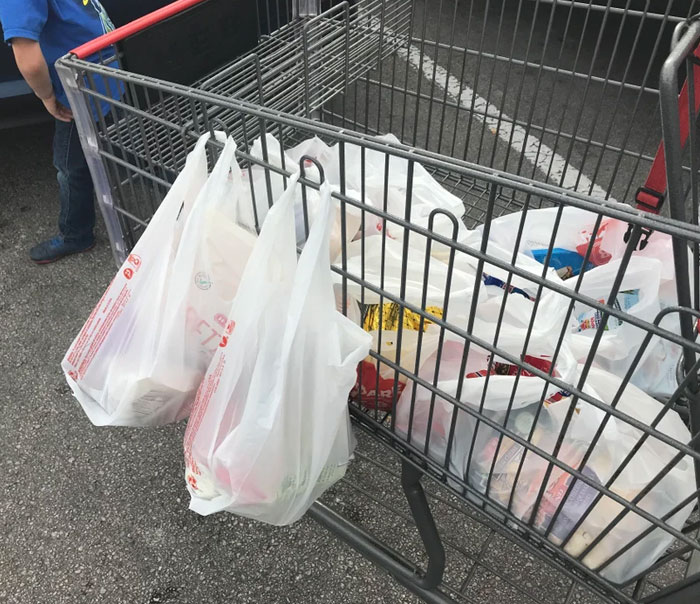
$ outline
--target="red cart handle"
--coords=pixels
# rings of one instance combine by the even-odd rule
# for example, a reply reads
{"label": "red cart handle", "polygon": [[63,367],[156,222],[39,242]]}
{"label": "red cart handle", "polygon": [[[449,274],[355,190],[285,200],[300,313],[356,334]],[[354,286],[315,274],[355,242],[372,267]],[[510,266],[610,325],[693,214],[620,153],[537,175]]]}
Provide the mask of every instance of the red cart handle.
{"label": "red cart handle", "polygon": [[186,10],[207,0],[178,0],[157,10],[147,14],[114,30],[96,38],[72,50],[71,53],[80,59],[85,59],[106,48],[157,23]]}
{"label": "red cart handle", "polygon": [[[653,163],[644,185],[637,190],[636,197],[637,209],[652,213],[658,214],[663,204],[667,187],[667,178],[664,145],[663,140],[659,146]],[[688,105],[689,99],[688,80],[685,81],[679,96],[679,100],[681,147],[685,147],[690,131],[690,114]],[[696,114],[700,108],[700,65],[693,64],[693,78],[695,91],[694,110]],[[700,45],[694,50],[694,57],[700,61]]]}

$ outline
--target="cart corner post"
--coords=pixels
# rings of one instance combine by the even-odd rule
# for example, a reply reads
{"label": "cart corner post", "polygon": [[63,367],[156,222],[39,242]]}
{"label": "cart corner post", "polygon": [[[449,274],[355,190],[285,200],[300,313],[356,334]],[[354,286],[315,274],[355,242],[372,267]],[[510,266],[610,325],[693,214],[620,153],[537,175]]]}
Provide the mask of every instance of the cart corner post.
{"label": "cart corner post", "polygon": [[[661,68],[659,88],[662,128],[667,178],[667,193],[672,219],[688,222],[682,163],[686,138],[693,128],[698,116],[696,95],[700,93],[696,88],[700,77],[700,64],[698,48],[700,41],[700,20],[694,19],[679,23],[674,31],[671,52]],[[697,584],[700,573],[700,551],[694,550],[686,573],[693,584],[669,595],[669,599],[665,600],[663,594],[655,602],[680,602],[681,593],[692,592],[689,597],[697,598]],[[689,404],[691,433],[696,438],[700,433],[700,385],[696,375],[686,390]],[[676,275],[689,275],[688,250],[687,244],[679,238],[673,237],[673,246]],[[676,283],[679,306],[692,309],[691,284],[688,279],[677,278]],[[690,342],[696,339],[695,322],[690,313],[680,313],[681,335]],[[687,80],[689,93],[688,106],[683,106],[679,101],[679,73],[685,64],[688,71]],[[695,352],[689,347],[684,347],[683,362],[684,373],[692,372],[695,362]],[[696,476],[700,485],[700,462],[695,460]],[[700,451],[700,439],[694,438],[694,448]],[[694,278],[698,280],[698,267],[694,267]]]}
{"label": "cart corner post", "polygon": [[126,259],[128,247],[123,237],[118,214],[113,203],[112,192],[108,175],[100,154],[96,122],[90,108],[87,95],[81,94],[79,83],[80,74],[60,59],[56,64],[56,68],[67,95],[93,182],[98,203],[104,219],[113,255],[118,266]]}

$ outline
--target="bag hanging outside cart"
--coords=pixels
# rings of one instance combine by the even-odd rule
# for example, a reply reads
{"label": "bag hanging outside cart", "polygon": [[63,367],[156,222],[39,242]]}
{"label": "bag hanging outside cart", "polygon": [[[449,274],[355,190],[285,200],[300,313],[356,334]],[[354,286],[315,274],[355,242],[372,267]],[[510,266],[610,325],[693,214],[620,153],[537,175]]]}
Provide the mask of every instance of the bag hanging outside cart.
{"label": "bag hanging outside cart", "polygon": [[208,180],[205,145],[210,135],[203,135],[188,158],[185,166],[139,241],[66,354],[62,364],[68,382],[90,420],[96,425],[155,426],[179,420],[187,416],[201,379],[224,331],[226,315],[256,236],[237,225],[242,208],[240,172],[235,157],[236,144],[229,138]]}
{"label": "bag hanging outside cart", "polygon": [[329,256],[329,236],[334,214],[329,185],[321,188],[323,204],[312,225],[309,238],[297,262],[293,209],[299,175],[295,172],[284,195],[270,208],[231,309],[227,329],[198,393],[185,437],[186,480],[191,496],[190,509],[204,515],[224,510],[277,525],[289,524],[300,518],[317,497],[344,475],[353,448],[347,407],[348,395],[354,383],[357,363],[369,352],[370,336],[336,310]]}

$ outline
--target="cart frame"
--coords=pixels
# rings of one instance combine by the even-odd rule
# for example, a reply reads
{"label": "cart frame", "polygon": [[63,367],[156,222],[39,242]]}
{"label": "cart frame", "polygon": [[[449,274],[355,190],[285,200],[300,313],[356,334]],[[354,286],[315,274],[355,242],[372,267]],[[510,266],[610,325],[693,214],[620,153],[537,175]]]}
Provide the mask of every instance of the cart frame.
{"label": "cart frame", "polygon": [[[279,28],[281,38],[261,34],[262,43],[271,47],[269,55],[252,53],[206,76],[194,87],[115,68],[123,56],[111,46],[204,4],[209,0],[181,0],[79,48],[56,64],[73,109],[116,260],[123,261],[138,234],[128,229],[148,222],[125,207],[126,190],[150,212],[169,185],[188,147],[203,131],[226,130],[243,143],[237,155],[242,163],[266,169],[268,189],[272,175],[289,176],[292,166],[275,166],[263,141],[263,158],[251,154],[251,140],[270,131],[282,141],[317,135],[340,146],[341,157],[350,145],[387,157],[408,162],[407,191],[411,192],[415,166],[420,164],[462,196],[475,213],[471,221],[485,225],[482,249],[468,247],[452,237],[412,224],[409,192],[405,217],[369,205],[342,187],[334,195],[344,210],[354,208],[451,250],[450,267],[456,253],[476,259],[481,275],[487,262],[531,282],[541,291],[553,291],[602,312],[603,321],[577,387],[476,336],[469,327],[462,328],[347,270],[346,248],[334,270],[342,280],[345,293],[350,280],[440,328],[442,337],[448,332],[503,358],[518,368],[573,394],[574,398],[601,408],[601,402],[582,389],[606,322],[612,316],[636,326],[648,335],[620,388],[620,396],[653,336],[681,347],[684,354],[678,389],[665,404],[666,411],[679,405],[687,407],[695,439],[680,444],[651,426],[642,425],[612,407],[605,412],[692,459],[700,479],[700,404],[696,334],[698,311],[698,175],[693,128],[690,135],[690,165],[685,165],[678,98],[680,71],[693,72],[698,61],[692,55],[700,40],[700,22],[679,22],[672,52],[662,67],[659,89],[671,218],[638,211],[610,199],[610,193],[596,196],[595,179],[567,187],[566,166],[554,185],[533,176],[542,165],[537,154],[532,174],[524,174],[522,159],[514,172],[495,167],[496,145],[486,165],[467,161],[468,144],[461,153],[445,154],[442,139],[420,145],[419,110],[407,138],[411,145],[378,139],[368,118],[361,129],[357,98],[377,90],[396,94],[398,104],[427,102],[429,112],[442,110],[441,133],[446,111],[465,112],[478,116],[487,127],[493,118],[490,107],[480,108],[477,94],[471,95],[471,107],[460,109],[447,102],[448,90],[426,93],[419,75],[415,91],[397,84],[396,57],[407,55],[417,40],[420,46],[419,69],[429,63],[435,77],[439,52],[447,52],[452,62],[455,49],[448,44],[431,43],[413,32],[427,26],[410,2],[370,0],[353,5],[343,2],[318,15],[319,6],[292,6],[290,21]],[[420,480],[425,475],[463,497],[466,502],[500,521],[499,530],[539,557],[553,557],[559,569],[615,601],[631,603],[692,604],[700,595],[700,547],[697,521],[679,531],[627,500],[541,449],[443,392],[380,351],[372,356],[393,370],[397,385],[400,376],[413,380],[500,433],[547,460],[550,470],[560,468],[651,524],[673,535],[682,545],[652,567],[683,559],[688,577],[647,595],[644,575],[621,586],[612,585],[580,560],[554,545],[507,509],[495,511],[489,499],[428,454],[396,434],[393,415],[351,404],[354,422],[402,457],[402,486],[430,563],[420,572],[400,555],[319,502],[308,513],[427,602],[451,602],[440,588],[446,555]],[[630,237],[609,297],[615,299],[631,257],[651,231],[673,237],[677,274],[691,274],[694,281],[677,279],[678,306],[665,309],[653,322],[643,320],[488,255],[486,245],[490,221],[510,209],[548,207],[585,209],[597,215],[596,231],[604,219],[616,219],[630,224]],[[650,163],[653,156],[589,139],[586,149],[610,149],[621,158]],[[303,62],[279,61],[280,51],[272,47],[280,40],[296,44]],[[302,78],[301,97],[273,87],[279,77]],[[637,11],[610,6],[587,8],[606,15],[639,16]],[[660,325],[667,314],[680,317],[680,333],[674,333]],[[619,81],[620,91],[652,92],[646,81],[639,86]],[[384,35],[387,5],[400,30]],[[557,5],[576,9],[580,2],[536,0],[536,6]],[[533,127],[532,117],[521,124],[515,116],[509,135]],[[499,59],[475,50],[462,58],[462,82],[469,57]],[[690,113],[695,116],[695,89],[690,83]],[[520,65],[546,71],[542,65],[526,59]],[[143,194],[133,190],[138,181],[148,181]],[[319,183],[302,177],[304,187],[318,188]],[[583,142],[575,130],[569,137],[572,145]],[[564,136],[543,126],[542,135]],[[391,83],[383,82],[382,69],[390,71]],[[688,264],[688,246],[693,250],[694,266]],[[502,168],[510,167],[512,159],[507,153]],[[689,216],[688,191],[694,204]],[[508,122],[501,110],[498,123]],[[509,71],[517,63],[506,59]],[[668,11],[662,18],[673,23]],[[216,153],[214,136],[209,147]]]}

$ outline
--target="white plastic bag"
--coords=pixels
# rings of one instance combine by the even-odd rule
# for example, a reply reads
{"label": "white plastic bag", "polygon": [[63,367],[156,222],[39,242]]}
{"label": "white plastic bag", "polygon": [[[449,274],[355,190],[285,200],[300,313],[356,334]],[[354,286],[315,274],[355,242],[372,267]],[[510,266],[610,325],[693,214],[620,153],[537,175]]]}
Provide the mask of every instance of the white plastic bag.
{"label": "white plastic bag", "polygon": [[[447,334],[440,353],[440,367],[436,367],[437,351],[423,363],[418,377],[437,387],[438,393],[409,381],[397,406],[396,429],[410,443],[422,450],[427,446],[428,455],[442,465],[449,464],[450,471],[481,492],[506,506],[512,489],[511,460],[519,461],[523,451],[521,446],[506,437],[499,448],[497,431],[481,421],[477,427],[476,412],[504,426],[507,413],[511,407],[509,426],[515,421],[524,439],[533,424],[534,417],[524,426],[533,407],[544,399],[554,404],[567,394],[528,370],[520,370],[504,358],[496,356],[490,364],[490,352],[474,344],[470,344],[462,380],[460,374],[466,342]],[[565,381],[573,380],[576,369],[575,360],[564,343],[553,369],[549,342],[530,336],[523,362]],[[527,336],[527,329],[504,331],[498,343],[500,349],[520,359]],[[441,394],[458,399],[475,413],[460,409]],[[497,456],[499,463],[492,472],[496,478],[492,485],[488,483],[492,461]],[[536,470],[532,461],[528,460],[526,476]],[[548,418],[543,416],[538,419],[538,427]],[[451,437],[452,441],[448,459],[448,445]],[[427,444],[426,437],[429,425],[430,431]]]}
{"label": "white plastic bag", "polygon": [[[694,493],[696,489],[693,459],[685,455],[669,472],[665,467],[678,455],[678,450],[654,437],[648,437],[613,483],[610,490],[630,502],[661,472],[665,475],[636,505],[656,518],[661,518]],[[621,419],[612,418],[605,427],[601,438],[584,469],[602,483],[606,483],[636,446],[643,433]],[[655,529],[604,569],[601,574],[614,583],[620,583],[643,571],[661,556],[674,540],[673,536],[661,529]],[[584,564],[592,568],[597,567],[652,525],[635,512],[630,512],[583,559]],[[579,555],[624,508],[605,495],[592,509],[564,549],[573,555]],[[616,406],[617,410],[647,425],[651,425],[663,409],[663,405],[632,385],[627,385]],[[621,386],[621,379],[600,369],[592,368],[587,378],[585,391],[605,403],[610,404]],[[690,432],[675,411],[668,411],[654,429],[682,444],[688,444],[691,438]],[[693,500],[665,522],[680,531],[694,506]],[[595,422],[591,421],[578,432],[591,438],[603,419],[598,415]],[[583,417],[576,417],[576,423],[581,423]],[[587,403],[581,403],[582,407],[592,407]]]}
{"label": "white plastic bag", "polygon": [[[406,280],[402,284],[404,243],[390,238],[372,237],[351,243],[348,247],[347,269],[351,275],[363,276],[365,281],[419,308],[425,303],[425,311],[430,316],[447,321],[462,328],[466,327],[474,293],[475,275],[471,266],[464,265],[465,270],[450,266],[439,259],[429,256],[427,279],[425,270],[427,250],[424,237],[419,237],[415,233],[410,235],[408,253],[405,264]],[[420,315],[405,307],[401,314],[399,304],[349,279],[347,283],[347,294],[365,305],[363,326],[372,336],[372,350],[411,373],[436,350],[439,340],[439,329],[430,318],[425,318],[421,324]],[[369,355],[358,370],[358,381],[352,395],[366,407],[389,411],[407,383],[407,377],[397,372],[390,366]],[[398,330],[400,314],[403,315],[403,327],[399,349]],[[443,313],[448,283],[449,295],[447,315]],[[486,300],[485,288],[480,288],[479,299]],[[340,265],[340,257],[334,264]]]}
{"label": "white plastic bag", "polygon": [[[155,213],[146,229],[66,353],[62,365],[69,386],[92,422],[98,425],[118,424],[130,420],[137,421],[140,415],[137,408],[124,417],[117,404],[103,401],[105,384],[112,361],[126,349],[125,341],[140,321],[139,316],[147,307],[138,301],[152,300],[155,308],[166,288],[184,224],[192,206],[207,177],[206,145],[210,134],[206,134],[199,139],[194,149],[187,157],[185,166]],[[154,345],[154,338],[147,335],[147,344]]]}
{"label": "white plastic bag", "polygon": [[293,217],[298,175],[293,175],[285,195],[269,211],[230,312],[229,326],[199,391],[185,437],[186,478],[191,496],[190,508],[203,515],[225,510],[281,526],[296,521],[320,494],[343,475],[351,453],[347,398],[354,381],[357,363],[368,353],[370,336],[337,311],[329,263],[328,240],[333,213],[328,186],[321,188],[325,202],[317,216],[297,265]]}
{"label": "white plastic bag", "polygon": [[[338,161],[331,148],[327,146],[318,138],[310,139],[291,149],[285,151],[278,140],[270,134],[266,134],[265,141],[268,164],[292,173],[299,172],[299,160],[304,156],[315,157],[324,168],[325,182],[329,183],[333,192],[339,192],[339,183],[325,175],[325,171]],[[250,171],[242,174],[248,190],[254,194],[255,200],[253,205],[252,197],[245,205],[250,207],[255,206],[259,225],[263,223],[272,201],[279,199],[284,192],[285,180],[281,175],[254,164]],[[339,201],[332,197],[332,202],[335,207],[335,213],[330,236],[330,257],[334,258],[341,253],[343,241],[348,245],[357,235],[362,220],[360,208],[345,203],[345,227],[343,232],[342,214],[343,210]],[[306,191],[306,218],[304,214],[304,202],[300,185],[296,188],[294,208],[294,219],[297,246],[303,246],[307,236],[306,219],[310,227],[323,204],[317,190],[309,187]],[[320,174],[313,162],[306,162],[305,167],[305,178],[315,182],[320,182]],[[257,138],[251,148],[251,155],[260,160],[264,159],[262,139]],[[346,196],[355,199],[360,199],[360,194],[350,189],[346,189]]]}
{"label": "white plastic bag", "polygon": [[[662,308],[659,297],[659,292],[663,267],[661,262],[655,258],[634,256],[630,260],[613,306],[651,324]],[[610,315],[595,355],[595,362],[597,366],[621,377],[626,375],[648,332]],[[646,348],[631,381],[650,394],[666,395],[671,394],[677,385],[675,373],[680,351],[678,347],[656,338]],[[602,318],[602,312],[578,301],[573,307],[570,344],[577,359],[584,361],[588,356],[592,342]],[[607,303],[612,284],[620,266],[620,260],[613,260],[608,263],[586,272],[579,289],[580,293],[602,303]],[[575,284],[567,280],[566,285],[573,289]]]}
{"label": "white plastic bag", "polygon": [[224,332],[226,318],[257,236],[239,224],[249,224],[249,215],[236,156],[236,142],[229,136],[212,172],[196,201],[184,230],[180,247],[173,264],[173,276],[168,286],[162,322],[162,333],[158,350],[153,362],[152,374],[162,383],[187,393],[186,405],[181,415],[187,413],[206,370]]}
{"label": "white plastic bag", "polygon": [[[345,145],[345,160],[346,181],[349,187],[359,191],[364,190],[367,196],[380,208],[385,208],[388,213],[402,219],[406,217],[406,205],[409,199],[407,192],[409,171],[409,163],[407,159],[377,151],[364,149],[364,170],[363,169],[363,149],[355,145]],[[436,209],[448,211],[456,217],[459,231],[467,231],[461,220],[464,211],[464,202],[441,186],[419,162],[414,162],[410,196],[411,210],[411,223],[428,229],[430,213]],[[437,220],[433,226],[433,231],[449,238],[452,236],[452,223],[446,220]],[[386,226],[387,237],[403,240],[403,228],[396,224],[389,222]],[[401,142],[392,134],[387,134],[376,138],[384,143],[398,144]],[[371,229],[367,229],[366,234],[372,234]]]}
{"label": "white plastic bag", "polygon": [[[565,206],[557,226],[558,208],[549,208],[529,211],[524,222],[522,213],[509,214],[491,222],[487,254],[500,250],[513,251],[515,233],[522,229],[517,265],[524,269],[524,260],[544,262],[547,256],[553,232],[556,227],[547,278],[558,283],[562,281],[554,270],[566,271],[570,267],[571,278],[562,282],[573,290],[576,285],[598,216],[588,211]],[[675,277],[672,242],[670,236],[654,231],[644,249],[634,251],[615,305],[631,315],[652,323],[660,310],[676,304]],[[606,299],[610,291],[626,245],[624,240],[627,224],[617,220],[604,218],[601,222],[594,241],[580,292],[601,301]],[[681,353],[680,347],[661,338],[653,337],[632,378],[632,383],[655,396],[669,396],[677,389],[675,369]],[[624,324],[611,316],[594,360],[596,365],[622,377],[630,367],[644,335],[643,331]],[[569,320],[573,337],[572,348],[579,361],[585,361],[600,313],[578,303]],[[665,317],[659,326],[674,333],[679,333],[679,322],[676,315]]]}
{"label": "white plastic bag", "polygon": [[[443,309],[449,279],[449,294],[448,319],[451,323],[464,327],[469,313],[474,292],[475,274],[468,265],[464,271],[453,265],[451,272],[449,264],[430,256],[427,278],[425,277],[427,249],[425,245],[426,238],[410,235],[408,253],[405,260],[406,280],[402,285],[402,274],[404,266],[404,242],[388,238],[371,237],[363,241],[354,241],[348,247],[347,270],[353,275],[364,275],[364,280],[377,289],[383,289],[398,299],[402,299],[420,308],[423,301],[423,290],[425,289],[425,306]],[[378,304],[391,301],[372,290],[348,279],[348,293],[365,304]],[[479,300],[485,300],[486,294],[480,287]],[[341,259],[337,257],[335,264],[339,265]]]}
{"label": "white plastic bag", "polygon": [[[455,397],[459,391],[461,402],[478,409],[482,405],[487,412],[505,412],[509,406],[516,409],[527,407],[543,398],[547,399],[557,394],[561,389],[524,368],[518,373],[518,367],[503,357],[496,355],[491,363],[492,353],[473,343],[469,345],[463,377],[459,379],[464,354],[468,343],[449,332],[445,332],[439,368],[435,367],[437,352],[423,363],[418,376],[432,384],[437,379],[437,388],[446,395]],[[571,381],[575,376],[576,362],[566,344],[562,345],[553,369],[551,351],[548,341],[536,338],[525,329],[510,330],[501,334],[497,343],[498,348],[545,373],[552,371],[552,376],[564,381]],[[397,413],[397,427],[408,425],[414,386],[416,386],[416,400],[429,405],[432,394],[430,390],[410,382],[402,396]],[[523,357],[525,341],[527,348]]]}
{"label": "white plastic bag", "polygon": [[[517,233],[521,230],[519,251],[541,262],[546,258],[555,226],[556,230],[549,266],[555,269],[567,266],[572,266],[574,276],[579,274],[598,216],[592,212],[568,206],[563,208],[558,224],[559,208],[545,208],[528,211],[524,221],[521,211],[499,217],[490,223],[489,240],[506,250],[512,251]],[[587,270],[604,265],[612,260],[621,259],[627,244],[623,239],[628,227],[626,222],[604,217],[600,223],[590,255]],[[675,281],[672,241],[671,237],[662,233],[653,232],[643,250],[638,247],[633,253],[634,257],[658,259],[663,263],[662,281]]]}
{"label": "white plastic bag", "polygon": [[[449,397],[459,397],[460,402],[496,421],[502,421],[509,406],[517,413],[538,403],[542,398],[556,400],[561,397],[560,389],[525,369],[518,374],[517,367],[498,355],[490,365],[490,353],[474,344],[469,346],[463,379],[460,374],[465,347],[465,341],[447,333],[440,354],[440,367],[436,367],[438,350],[424,360],[418,376]],[[409,380],[397,405],[396,430],[413,445],[422,449],[426,444],[426,437],[429,424],[428,454],[440,464],[449,463],[451,471],[482,491],[485,487],[482,474],[484,469],[475,464],[480,448],[472,446],[476,424],[473,414],[460,410],[445,397]],[[548,343],[531,338],[523,361],[546,373],[551,369],[551,354]],[[577,364],[564,344],[551,374],[555,377],[567,381],[573,379]],[[521,356],[527,331],[523,329],[504,334],[497,347],[517,357]],[[488,445],[488,432],[494,430],[481,424],[482,446]],[[446,456],[453,421],[456,422],[449,461]],[[470,456],[474,458],[468,468]]]}
{"label": "white plastic bag", "polygon": [[[449,264],[429,255],[424,238],[413,233],[410,237],[406,264],[406,283],[402,284],[404,243],[386,238],[368,238],[363,242],[353,242],[349,247],[348,269],[352,275],[363,275],[366,281],[378,288],[382,288],[398,298],[418,307],[422,307],[425,288],[425,311],[441,320],[449,275],[450,281],[447,322],[465,330],[472,310],[477,263],[473,258],[461,252],[455,256],[451,274]],[[531,331],[529,350],[538,349],[527,354],[551,355],[556,348],[562,333],[566,333],[567,299],[553,292],[543,292],[538,303],[534,322],[530,325],[536,307],[534,298],[524,290],[517,289],[513,284],[533,283],[524,279],[511,281],[511,291],[502,310],[505,282],[485,273],[487,269],[496,274],[506,273],[488,263],[484,268],[471,333],[482,339],[492,343],[498,332],[500,344],[524,339],[526,331]],[[399,396],[408,380],[401,372],[396,385],[396,371],[390,366],[368,356],[358,374],[358,384],[354,394],[367,407],[391,410],[395,389]],[[399,366],[413,374],[437,349],[440,329],[427,318],[423,323],[423,336],[419,339],[420,320],[417,314],[404,308]],[[372,350],[395,362],[398,355],[398,306],[383,298],[381,342],[377,321],[364,320],[363,325],[373,336]],[[366,305],[365,313],[377,318],[381,296],[348,279],[347,292]],[[415,364],[420,340],[420,359]],[[574,366],[573,358],[568,358],[568,366]],[[526,262],[537,264],[533,259],[525,258]],[[468,240],[467,245],[476,245],[476,241]],[[561,325],[558,331],[551,328],[556,324]],[[429,260],[426,280],[426,256]]]}
{"label": "white plastic bag", "polygon": [[[406,213],[409,160],[371,150],[363,150],[357,145],[345,144],[344,165],[340,165],[341,161],[339,145],[328,146],[316,137],[304,141],[295,147],[283,151],[278,140],[268,134],[265,139],[269,163],[278,167],[284,166],[289,171],[297,171],[300,159],[305,156],[316,159],[323,167],[325,179],[335,191],[340,190],[341,180],[344,176],[346,194],[353,199],[360,200],[367,206],[385,210],[389,214],[404,220]],[[428,229],[430,213],[437,208],[455,215],[459,240],[467,231],[460,218],[464,213],[464,202],[440,185],[420,163],[414,162],[410,198],[411,208],[411,223]],[[364,212],[364,217],[359,209],[348,204],[346,208],[346,239],[351,242],[364,219],[364,235],[381,235],[385,230],[389,238],[402,240],[404,228],[391,221],[385,221],[372,212]],[[266,181],[263,169],[254,167],[252,173],[258,216],[264,216],[269,206]],[[452,238],[453,222],[439,215],[433,222],[433,231],[447,237]],[[303,240],[303,219],[302,206],[300,200],[295,209],[298,242]],[[279,196],[283,188],[282,176],[271,175],[270,182],[273,200]],[[319,180],[318,170],[312,162],[306,162],[305,167],[307,178]],[[251,151],[252,156],[263,159],[262,139],[256,139]],[[336,256],[340,249],[338,237],[334,231],[331,237],[331,250]],[[399,143],[393,134],[377,137],[386,143]],[[434,256],[443,245],[435,243],[433,251]],[[386,162],[387,156],[389,160],[388,172]],[[339,229],[339,215],[336,220]]]}
{"label": "white plastic bag", "polygon": [[[339,162],[338,149],[337,145],[332,147],[327,145],[315,135],[314,137],[306,140],[293,147],[286,150],[286,156],[298,168],[302,157],[311,158],[319,162],[323,168],[325,180],[332,185],[336,185],[340,184],[340,179],[338,175]],[[315,181],[320,181],[320,175],[317,168],[313,162],[307,160],[304,166],[308,178]],[[268,136],[268,145],[270,140],[277,142],[274,138]]]}
{"label": "white plastic bag", "polygon": [[89,418],[96,425],[152,426],[179,420],[186,416],[204,372],[225,324],[225,313],[235,292],[237,281],[255,238],[235,225],[241,181],[230,180],[231,166],[238,172],[235,160],[235,143],[228,141],[210,177],[206,179],[206,135],[200,139],[179,176],[143,235],[68,351],[62,364],[68,382]]}
{"label": "white plastic bag", "polygon": [[[510,413],[496,392],[492,397],[489,386],[482,408],[465,385],[460,399],[473,413],[459,409],[445,398],[421,386],[406,388],[399,402],[396,420],[397,432],[415,447],[424,451],[429,424],[428,455],[440,464],[445,464],[473,488],[510,510],[519,519],[532,522],[535,530],[548,529],[570,486],[571,493],[551,528],[550,539],[557,544],[570,537],[565,549],[572,555],[580,555],[624,507],[605,496],[594,506],[599,490],[557,466],[553,467],[543,488],[549,461],[483,422],[477,422],[477,415],[482,415],[549,454],[553,454],[567,414],[574,402],[569,392],[548,390],[542,397],[543,381],[538,378],[527,378],[540,384],[540,396],[533,399],[521,396],[519,384]],[[639,441],[642,433],[623,420],[610,417],[582,473],[594,483],[606,483]],[[677,454],[677,450],[653,437],[647,439],[611,486],[613,492],[631,502]],[[684,457],[637,505],[655,517],[661,518],[696,491],[692,458]],[[579,399],[557,455],[559,461],[573,468],[580,465],[606,415],[604,410]],[[655,561],[673,541],[673,536],[657,528],[601,572],[604,577],[615,583],[622,582],[642,571]],[[596,568],[650,526],[640,515],[630,512],[582,561],[591,568]],[[443,350],[439,374],[435,377],[435,359],[427,359],[420,377],[431,383],[437,376],[437,389],[454,398],[457,392],[456,367],[461,361],[462,348],[448,341]],[[634,386],[628,385],[616,405],[617,411],[650,426],[664,406]],[[597,368],[591,368],[583,391],[606,404],[611,403],[621,384],[621,379]],[[684,445],[690,441],[690,433],[676,412],[670,410],[655,428]],[[677,529],[682,528],[693,507],[692,502],[666,522]],[[572,376],[569,367],[562,379],[576,384],[583,366],[578,366]],[[544,493],[539,508],[533,509],[541,489]],[[584,514],[588,514],[579,528],[570,534]],[[510,377],[491,375],[490,379],[514,380]],[[448,460],[447,450],[450,437],[452,442]]]}
{"label": "white plastic bag", "polygon": [[[558,544],[570,537],[564,549],[574,556],[580,555],[625,508],[605,495],[595,504],[599,491],[588,483],[576,479],[564,469],[554,466],[547,476],[549,461],[482,423],[474,436],[474,421],[472,417],[459,419],[460,444],[456,443],[455,454],[463,456],[474,438],[471,465],[468,472],[468,482],[491,499],[510,509],[512,513],[525,522],[532,521],[536,531],[550,530],[549,539]],[[646,439],[611,486],[613,492],[631,502],[661,472],[664,476],[637,505],[654,517],[661,518],[694,493],[695,483],[693,460],[686,456],[666,474],[665,467],[678,454],[676,449],[652,437]],[[567,392],[526,408],[514,409],[507,420],[503,414],[485,414],[495,421],[547,453],[552,454],[573,400]],[[622,419],[610,418],[581,473],[595,484],[605,484],[637,444],[643,433]],[[573,469],[579,467],[606,415],[604,410],[579,399],[556,458]],[[657,528],[601,571],[602,576],[614,583],[621,583],[642,572],[657,559],[674,541],[673,536]],[[589,568],[596,569],[648,528],[651,524],[634,512],[629,512],[582,560]],[[650,426],[664,406],[629,384],[616,405],[617,411]],[[597,368],[591,368],[583,390],[604,403],[611,403],[621,384],[620,378]],[[685,445],[690,441],[690,434],[678,414],[670,410],[655,428]],[[691,502],[666,522],[679,531],[695,505]],[[572,534],[574,528],[585,515],[582,525]],[[534,507],[541,490],[542,499],[538,507]],[[558,515],[554,525],[550,526],[557,510]],[[565,503],[563,498],[570,488],[570,493]],[[578,367],[577,380],[583,367]],[[536,416],[538,424],[532,428]]]}

